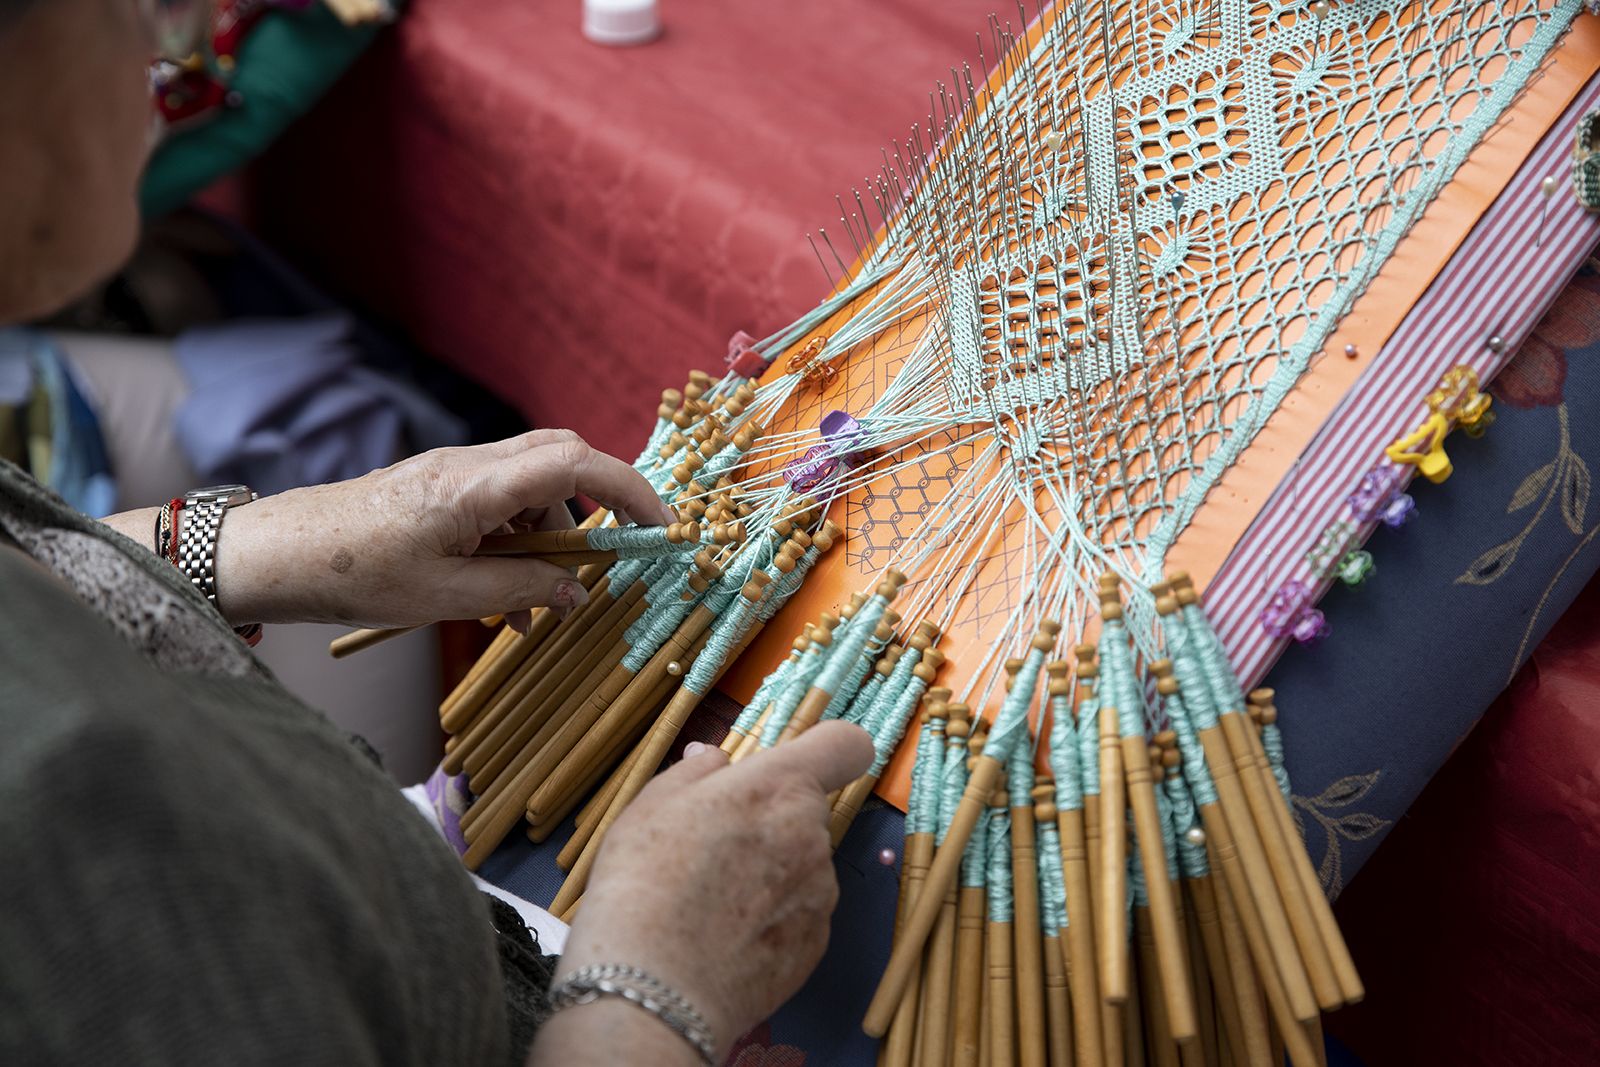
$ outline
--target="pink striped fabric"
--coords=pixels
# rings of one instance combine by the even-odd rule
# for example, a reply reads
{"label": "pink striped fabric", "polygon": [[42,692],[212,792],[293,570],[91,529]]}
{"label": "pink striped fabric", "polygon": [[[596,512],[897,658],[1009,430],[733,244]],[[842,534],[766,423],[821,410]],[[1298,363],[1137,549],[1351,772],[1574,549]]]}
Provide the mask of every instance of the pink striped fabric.
{"label": "pink striped fabric", "polygon": [[[1267,634],[1257,618],[1275,590],[1289,578],[1318,583],[1304,557],[1328,524],[1349,514],[1344,500],[1394,439],[1418,425],[1427,411],[1422,399],[1444,372],[1457,365],[1470,365],[1485,382],[1498,372],[1600,239],[1600,217],[1585,211],[1570,190],[1571,147],[1577,119],[1600,102],[1600,78],[1592,79],[1545,137],[1348,394],[1236,546],[1203,595],[1206,608],[1245,686],[1257,684],[1288,643]],[[1545,197],[1540,186],[1548,175],[1558,178],[1554,196]],[[1485,341],[1496,334],[1506,343],[1500,352],[1490,351]]]}

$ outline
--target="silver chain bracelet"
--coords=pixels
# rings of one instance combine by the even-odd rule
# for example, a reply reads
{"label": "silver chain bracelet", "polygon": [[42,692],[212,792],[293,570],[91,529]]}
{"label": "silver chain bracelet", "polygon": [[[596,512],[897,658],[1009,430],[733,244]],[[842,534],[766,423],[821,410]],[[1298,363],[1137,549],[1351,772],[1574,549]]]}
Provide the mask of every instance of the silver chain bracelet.
{"label": "silver chain bracelet", "polygon": [[548,1003],[553,1011],[576,1005],[592,1003],[604,995],[620,997],[652,1014],[696,1049],[706,1066],[716,1067],[715,1048],[710,1029],[704,1018],[680,995],[649,973],[629,965],[606,963],[583,967],[554,984],[548,992]]}

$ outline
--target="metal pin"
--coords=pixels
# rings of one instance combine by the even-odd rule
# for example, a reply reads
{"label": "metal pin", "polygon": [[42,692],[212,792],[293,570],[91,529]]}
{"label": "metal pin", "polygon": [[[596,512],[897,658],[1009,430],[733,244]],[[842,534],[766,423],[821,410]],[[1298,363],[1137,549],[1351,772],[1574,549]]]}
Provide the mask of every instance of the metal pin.
{"label": "metal pin", "polygon": [[1541,192],[1543,199],[1541,209],[1538,238],[1536,247],[1542,247],[1546,223],[1550,207],[1550,203],[1559,184],[1558,178],[1552,175],[1544,178],[1541,182]]}

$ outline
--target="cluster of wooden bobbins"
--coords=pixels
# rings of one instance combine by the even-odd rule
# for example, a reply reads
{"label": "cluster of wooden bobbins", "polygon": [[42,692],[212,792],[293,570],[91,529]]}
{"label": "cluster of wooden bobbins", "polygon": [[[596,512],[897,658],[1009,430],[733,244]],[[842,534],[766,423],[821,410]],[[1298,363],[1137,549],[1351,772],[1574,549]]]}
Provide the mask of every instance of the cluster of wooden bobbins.
{"label": "cluster of wooden bobbins", "polygon": [[[1324,1062],[1319,1013],[1361,999],[1361,984],[1291,814],[1271,690],[1242,694],[1185,574],[1153,588],[1167,655],[1136,671],[1115,577],[1102,580],[1100,643],[1076,648],[1077,662],[1041,662],[1055,648],[1058,627],[1043,624],[1026,659],[1010,660],[1007,700],[991,724],[970,721],[970,710],[939,687],[927,692],[907,826],[894,950],[863,1026],[884,1040],[879,1063],[896,1066],[946,1063],[1070,1067],[1234,1065],[1311,1067]],[[1036,751],[1027,727],[1029,703],[1041,705],[1036,720],[1050,743]],[[1160,714],[1147,714],[1145,689],[1153,681]]]}

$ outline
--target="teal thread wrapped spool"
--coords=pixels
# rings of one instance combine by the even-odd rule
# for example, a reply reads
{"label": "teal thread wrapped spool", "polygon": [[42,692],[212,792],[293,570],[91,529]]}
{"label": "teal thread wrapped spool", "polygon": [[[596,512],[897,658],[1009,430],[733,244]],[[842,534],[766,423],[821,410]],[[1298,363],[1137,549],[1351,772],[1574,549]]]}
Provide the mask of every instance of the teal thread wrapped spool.
{"label": "teal thread wrapped spool", "polygon": [[936,852],[922,895],[909,914],[862,1024],[867,1035],[880,1038],[886,1033],[938,915],[944,893],[955,884],[966,843],[991,794],[1016,743],[1027,731],[1027,715],[1037,678],[1047,653],[1054,647],[1060,624],[1045,622],[1039,628],[1016,684],[1004,703],[975,766],[947,834],[946,847]]}

